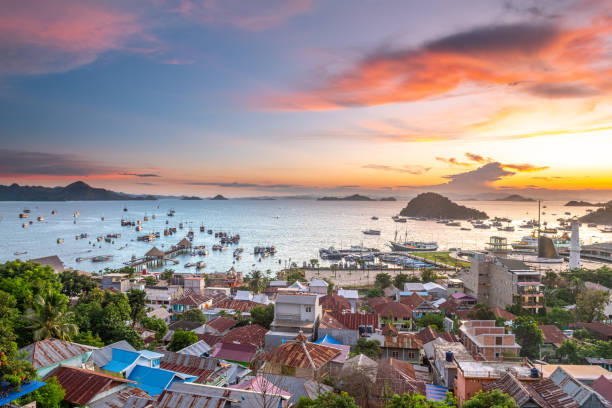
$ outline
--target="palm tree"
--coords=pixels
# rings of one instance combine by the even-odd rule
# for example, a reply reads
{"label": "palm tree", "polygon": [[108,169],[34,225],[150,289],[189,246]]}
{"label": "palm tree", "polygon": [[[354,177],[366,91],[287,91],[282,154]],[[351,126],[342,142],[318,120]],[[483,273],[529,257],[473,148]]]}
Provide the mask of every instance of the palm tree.
{"label": "palm tree", "polygon": [[264,284],[263,280],[263,276],[260,270],[253,270],[250,277],[249,286],[250,290],[254,292],[254,293],[258,293],[262,289],[262,285]]}
{"label": "palm tree", "polygon": [[60,293],[50,290],[44,296],[36,295],[33,302],[33,307],[26,310],[23,317],[32,324],[28,327],[34,330],[33,335],[34,340],[37,341],[52,337],[62,340],[69,340],[78,334],[78,328],[75,324],[69,323],[74,313],[66,310],[66,297]]}

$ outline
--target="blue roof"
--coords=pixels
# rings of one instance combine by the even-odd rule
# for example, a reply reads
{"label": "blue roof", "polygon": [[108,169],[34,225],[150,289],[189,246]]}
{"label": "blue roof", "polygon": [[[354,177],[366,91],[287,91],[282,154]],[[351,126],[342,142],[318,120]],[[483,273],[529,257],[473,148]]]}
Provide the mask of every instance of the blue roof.
{"label": "blue roof", "polygon": [[439,402],[443,402],[449,389],[445,387],[430,384],[426,384],[426,396],[427,400]]}
{"label": "blue roof", "polygon": [[134,363],[140,356],[140,352],[134,352],[120,349],[116,348],[112,348],[112,360],[106,365],[100,368],[117,373],[121,373]]}
{"label": "blue roof", "polygon": [[[19,398],[32,392],[45,385],[45,382],[36,381],[32,381],[26,384],[22,384],[20,391],[16,392],[11,392],[6,395],[2,393],[3,397],[0,400],[0,406],[7,404]],[[4,386],[4,382],[2,386],[2,390],[4,393],[5,384]]]}
{"label": "blue roof", "polygon": [[341,345],[343,344],[331,336],[326,334],[323,338],[321,338],[314,342],[314,343],[319,344],[325,343],[330,344]]}
{"label": "blue roof", "polygon": [[155,396],[160,394],[174,382],[192,381],[197,377],[183,374],[178,374],[172,371],[144,366],[136,365],[128,377],[129,380],[137,382],[135,386],[146,392],[151,396]]}

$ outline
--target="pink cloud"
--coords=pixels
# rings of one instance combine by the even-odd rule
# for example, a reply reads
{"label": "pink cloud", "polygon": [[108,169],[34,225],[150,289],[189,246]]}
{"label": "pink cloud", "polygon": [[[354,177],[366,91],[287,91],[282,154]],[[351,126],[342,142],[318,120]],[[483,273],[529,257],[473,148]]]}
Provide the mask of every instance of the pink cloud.
{"label": "pink cloud", "polygon": [[300,14],[307,12],[312,6],[313,0],[265,0],[255,1],[233,0],[182,0],[179,9],[182,14],[190,18],[212,25],[229,25],[249,31],[258,31],[278,27],[288,20]]}
{"label": "pink cloud", "polygon": [[0,73],[26,73],[31,74],[51,72],[63,72],[94,61],[99,55],[107,51],[128,49],[142,52],[143,48],[137,49],[130,45],[130,41],[138,39],[150,42],[151,38],[146,36],[141,25],[133,15],[104,6],[100,3],[75,0],[42,1],[20,0],[3,4],[0,16],[0,53],[4,58],[0,69]]}

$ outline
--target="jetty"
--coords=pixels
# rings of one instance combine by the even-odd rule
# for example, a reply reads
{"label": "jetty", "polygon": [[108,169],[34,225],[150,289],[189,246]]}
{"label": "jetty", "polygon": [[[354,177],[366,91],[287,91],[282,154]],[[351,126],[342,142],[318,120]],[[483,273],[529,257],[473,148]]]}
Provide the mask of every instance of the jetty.
{"label": "jetty", "polygon": [[165,252],[155,247],[151,248],[143,257],[138,258],[134,257],[129,261],[124,263],[127,266],[134,268],[137,272],[148,267],[157,267],[163,265],[168,261],[177,256],[191,252],[192,243],[188,239],[184,238]]}

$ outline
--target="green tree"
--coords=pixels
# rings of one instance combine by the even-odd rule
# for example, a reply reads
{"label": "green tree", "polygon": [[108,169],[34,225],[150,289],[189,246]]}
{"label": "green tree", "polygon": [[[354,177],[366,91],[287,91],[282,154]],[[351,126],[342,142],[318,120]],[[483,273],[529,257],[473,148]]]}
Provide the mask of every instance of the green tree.
{"label": "green tree", "polygon": [[366,294],[366,297],[369,298],[379,297],[384,295],[384,293],[380,287],[369,288]]}
{"label": "green tree", "polygon": [[156,334],[156,340],[161,341],[164,336],[167,332],[168,328],[165,322],[161,318],[151,317],[145,316],[141,321],[142,327],[146,328],[146,329],[154,331]]}
{"label": "green tree", "polygon": [[383,272],[376,274],[375,280],[375,284],[378,288],[383,289],[391,285],[392,283],[391,276],[387,273]]}
{"label": "green tree", "polygon": [[41,340],[52,337],[62,340],[70,340],[78,334],[78,327],[71,322],[73,312],[67,311],[67,300],[66,296],[53,290],[49,290],[44,296],[36,295],[33,302],[32,307],[26,310],[24,317],[30,324],[29,328],[33,329],[33,337],[35,341]]}
{"label": "green tree", "polygon": [[179,320],[183,320],[202,323],[203,324],[207,322],[206,317],[202,311],[203,310],[201,310],[197,308],[193,308],[193,309],[188,310],[179,316]]}
{"label": "green tree", "polygon": [[578,355],[579,346],[577,341],[572,339],[566,339],[555,351],[555,357],[562,362],[570,364],[580,364],[584,361]]}
{"label": "green tree", "polygon": [[145,285],[146,286],[151,286],[149,287],[156,286],[158,282],[158,281],[154,276],[148,275],[144,277]]}
{"label": "green tree", "polygon": [[547,312],[546,318],[547,324],[553,324],[560,328],[560,329],[564,329],[568,327],[570,323],[575,323],[575,317],[573,313],[560,307],[556,306]]}
{"label": "green tree", "polygon": [[483,303],[477,303],[472,310],[468,313],[468,317],[475,320],[496,320],[496,317],[494,313],[488,305]]}
{"label": "green tree", "polygon": [[289,286],[297,281],[301,281],[301,282],[305,281],[305,275],[304,271],[296,268],[292,268],[284,272],[284,279],[288,281]]}
{"label": "green tree", "polygon": [[45,379],[45,385],[34,392],[33,395],[37,408],[56,408],[61,406],[60,404],[64,398],[65,394],[65,391],[55,376]]}
{"label": "green tree", "polygon": [[444,402],[436,402],[427,400],[426,397],[418,393],[410,394],[394,395],[386,406],[386,408],[449,408],[457,406],[457,402],[452,393],[447,393],[447,395]]}
{"label": "green tree", "polygon": [[314,400],[301,396],[295,408],[360,408],[355,403],[354,399],[345,392],[338,394],[331,391],[326,393],[321,394]]}
{"label": "green tree", "polygon": [[462,405],[462,408],[518,408],[513,398],[497,389],[490,391],[479,390],[473,397]]}
{"label": "green tree", "polygon": [[422,282],[426,283],[429,282],[433,282],[437,279],[439,278],[437,274],[434,269],[427,269],[422,272],[421,277]]}
{"label": "green tree", "polygon": [[543,343],[543,335],[541,330],[537,326],[537,324],[532,316],[517,316],[513,322],[513,332],[515,335],[517,343],[521,346],[520,355],[525,357],[534,358],[539,358],[540,347]]}
{"label": "green tree", "polygon": [[334,283],[330,280],[326,278],[323,279],[327,284],[328,282],[327,293],[329,295],[333,294],[335,287]]}
{"label": "green tree", "polygon": [[173,269],[167,268],[160,274],[160,279],[170,282],[175,272]]}
{"label": "green tree", "polygon": [[265,306],[256,306],[250,311],[251,319],[252,323],[257,324],[269,330],[271,324],[274,319],[274,304],[269,304]]}
{"label": "green tree", "polygon": [[188,346],[197,342],[198,341],[198,337],[196,333],[189,331],[185,331],[180,329],[175,331],[167,348],[168,350],[176,352]]}
{"label": "green tree", "polygon": [[95,347],[104,347],[105,345],[104,343],[97,334],[95,336],[90,330],[85,332],[81,332],[72,340],[75,342],[81,344],[89,345]]}
{"label": "green tree", "polygon": [[576,297],[576,316],[582,321],[590,322],[603,319],[604,315],[603,310],[604,312],[605,307],[609,300],[610,296],[609,292],[591,289],[587,289],[579,292]]}
{"label": "green tree", "polygon": [[377,359],[381,357],[382,351],[379,341],[375,340],[369,340],[364,337],[360,337],[357,342],[356,346],[354,346],[353,355],[363,354],[373,359]]}
{"label": "green tree", "polygon": [[250,290],[254,293],[258,293],[262,291],[266,286],[266,281],[261,271],[257,270],[253,270],[255,271],[252,271],[248,282]]}
{"label": "green tree", "polygon": [[15,307],[22,312],[31,306],[35,296],[41,294],[45,294],[51,291],[60,292],[62,288],[58,275],[54,272],[52,268],[35,263],[31,261],[23,262],[17,260],[9,262],[0,265],[0,287],[3,291],[12,295],[16,303]]}
{"label": "green tree", "polygon": [[130,289],[127,295],[128,300],[130,308],[130,319],[132,322],[132,326],[141,321],[141,320],[146,314],[145,310],[146,304],[146,292],[141,290]]}
{"label": "green tree", "polygon": [[406,274],[400,273],[395,276],[393,280],[393,285],[400,290],[403,290],[404,286],[404,284],[410,282],[410,277]]}
{"label": "green tree", "polygon": [[440,313],[426,313],[420,318],[415,320],[415,322],[418,327],[423,327],[432,326],[436,330],[444,330],[444,316]]}
{"label": "green tree", "polygon": [[69,297],[75,297],[88,292],[97,286],[91,277],[83,274],[79,274],[79,273],[75,271],[69,270],[70,271],[65,271],[59,274],[58,275],[61,281],[62,287],[62,293]]}

